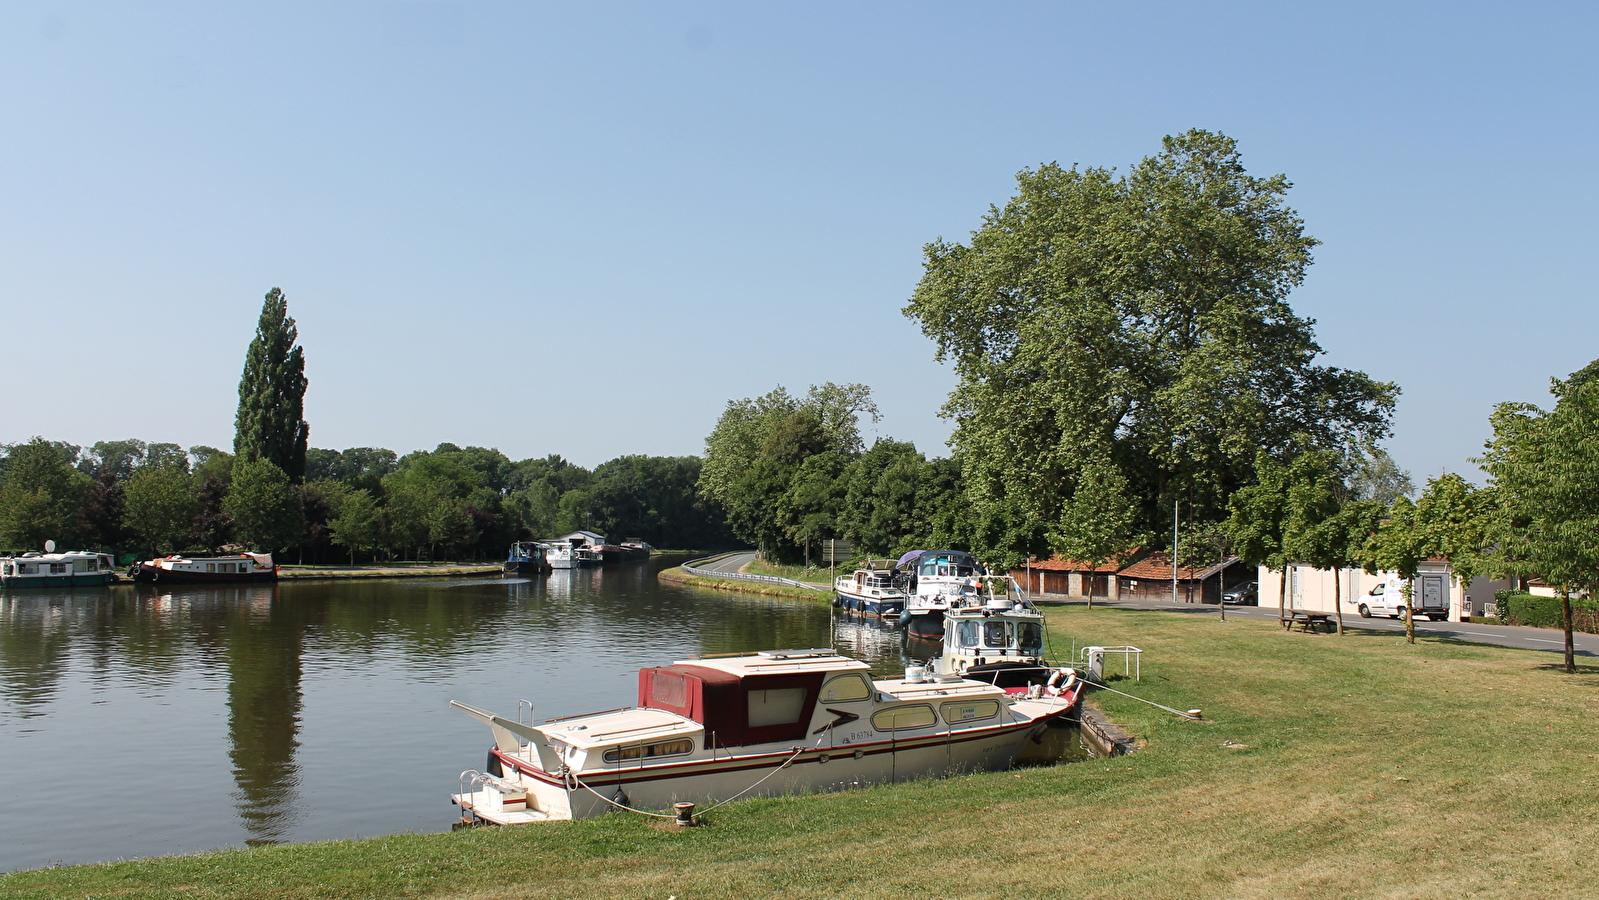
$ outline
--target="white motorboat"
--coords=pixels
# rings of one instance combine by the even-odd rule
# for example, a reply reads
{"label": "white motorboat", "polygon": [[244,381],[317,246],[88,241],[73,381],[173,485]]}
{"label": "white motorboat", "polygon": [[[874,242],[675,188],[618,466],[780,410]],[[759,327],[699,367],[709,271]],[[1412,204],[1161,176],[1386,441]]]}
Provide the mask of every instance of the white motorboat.
{"label": "white motorboat", "polygon": [[908,598],[890,560],[879,566],[868,565],[855,570],[853,574],[835,579],[835,595],[836,605],[846,610],[880,617],[897,616],[903,611]]}
{"label": "white motorboat", "polygon": [[1047,685],[1051,679],[1058,679],[1062,670],[1049,665],[1044,658],[1044,616],[1027,598],[1009,575],[989,575],[975,577],[975,589],[954,599],[944,613],[944,636],[940,654],[929,661],[928,669],[936,675],[950,675],[992,683],[1011,692],[1026,691],[1031,685]]}
{"label": "white motorboat", "polygon": [[911,567],[912,589],[900,618],[912,637],[928,640],[941,640],[944,633],[944,614],[953,602],[973,594],[976,586],[975,578],[986,573],[971,554],[953,549],[909,552],[900,561],[900,568]]}
{"label": "white motorboat", "polygon": [[872,681],[867,664],[821,648],[690,659],[640,670],[637,707],[531,724],[451,702],[491,728],[495,743],[486,772],[467,770],[453,799],[470,818],[501,825],[586,818],[620,808],[657,812],[682,802],[703,805],[748,796],[827,791],[1010,767],[1032,738],[1041,740],[1051,721],[1071,710],[1081,687],[1074,674],[1051,692],[1010,693],[995,685],[953,676],[929,677],[921,667],[908,669],[905,678]]}
{"label": "white motorboat", "polygon": [[546,549],[546,561],[552,569],[569,569],[578,567],[580,563],[577,550],[570,541],[560,540],[548,540],[540,542]]}

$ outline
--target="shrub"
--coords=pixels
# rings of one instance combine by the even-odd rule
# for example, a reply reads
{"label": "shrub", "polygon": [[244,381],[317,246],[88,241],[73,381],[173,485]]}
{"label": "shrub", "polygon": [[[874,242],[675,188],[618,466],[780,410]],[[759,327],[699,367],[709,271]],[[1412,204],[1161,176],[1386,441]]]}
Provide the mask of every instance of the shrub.
{"label": "shrub", "polygon": [[[1563,628],[1560,598],[1540,596],[1513,590],[1502,590],[1495,593],[1500,620],[1505,624],[1534,627]],[[1572,597],[1574,630],[1586,633],[1599,633],[1599,599]]]}

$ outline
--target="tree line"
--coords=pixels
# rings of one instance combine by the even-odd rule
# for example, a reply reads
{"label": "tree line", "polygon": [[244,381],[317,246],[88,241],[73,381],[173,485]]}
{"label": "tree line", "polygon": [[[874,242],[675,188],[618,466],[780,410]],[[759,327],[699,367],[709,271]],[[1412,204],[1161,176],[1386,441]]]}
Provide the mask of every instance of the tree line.
{"label": "tree line", "polygon": [[701,500],[695,488],[701,465],[697,457],[621,456],[590,470],[555,455],[514,461],[495,449],[448,444],[402,456],[381,448],[307,449],[304,480],[294,485],[283,472],[214,448],[127,440],[99,442],[87,448],[38,438],[8,447],[0,463],[0,547],[37,550],[48,539],[60,545],[158,554],[247,548],[287,552],[308,562],[442,558],[500,558],[511,542],[588,528],[618,539],[636,536],[670,548],[718,548],[734,544],[719,510]]}
{"label": "tree line", "polygon": [[719,548],[732,542],[720,510],[701,501],[695,489],[701,461],[693,457],[622,456],[589,470],[554,455],[514,462],[495,449],[446,444],[402,456],[383,448],[312,449],[302,403],[308,384],[297,328],[281,289],[266,294],[241,375],[233,452],[134,439],[99,442],[88,448],[39,438],[6,447],[0,461],[0,544],[12,549],[38,549],[49,539],[62,546],[150,552],[237,550],[293,551],[302,560],[325,563],[337,551],[348,559],[496,558],[512,541],[583,529],[680,548]]}

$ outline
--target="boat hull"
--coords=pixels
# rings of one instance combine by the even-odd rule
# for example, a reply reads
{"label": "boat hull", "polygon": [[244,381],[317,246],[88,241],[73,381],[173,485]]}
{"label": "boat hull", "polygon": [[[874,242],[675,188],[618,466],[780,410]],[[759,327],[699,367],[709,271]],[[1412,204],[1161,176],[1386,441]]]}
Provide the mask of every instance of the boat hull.
{"label": "boat hull", "polygon": [[945,633],[945,618],[943,609],[927,610],[915,610],[907,609],[900,614],[901,621],[911,636],[932,641],[942,641]]}
{"label": "boat hull", "polygon": [[551,567],[549,563],[543,560],[527,559],[507,560],[502,568],[506,575],[525,576],[539,574],[550,571]]}
{"label": "boat hull", "polygon": [[0,589],[24,589],[72,587],[104,586],[119,580],[115,572],[96,572],[94,573],[74,573],[59,575],[32,575],[0,576]]}
{"label": "boat hull", "polygon": [[233,573],[208,573],[166,569],[141,562],[132,572],[134,582],[152,584],[222,584],[276,582],[278,576],[276,571]]}
{"label": "boat hull", "polygon": [[882,617],[898,616],[904,608],[906,598],[900,597],[896,598],[864,595],[842,590],[835,590],[837,606],[848,611]]}

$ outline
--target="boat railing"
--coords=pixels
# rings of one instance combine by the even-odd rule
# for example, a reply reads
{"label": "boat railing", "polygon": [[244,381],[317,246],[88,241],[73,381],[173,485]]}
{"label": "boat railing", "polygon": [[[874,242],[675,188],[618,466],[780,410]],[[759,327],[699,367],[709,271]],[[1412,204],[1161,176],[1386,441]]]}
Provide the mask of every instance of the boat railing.
{"label": "boat railing", "polygon": [[588,712],[547,719],[545,724],[567,721],[576,719],[602,715],[630,710],[635,707],[628,706],[604,710],[597,712]]}
{"label": "boat railing", "polygon": [[[518,704],[518,720],[519,724],[530,725],[535,724],[533,703],[529,700],[525,699],[519,699]],[[524,709],[527,713],[524,719]]]}

